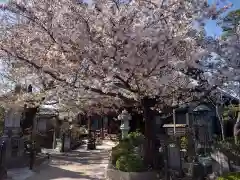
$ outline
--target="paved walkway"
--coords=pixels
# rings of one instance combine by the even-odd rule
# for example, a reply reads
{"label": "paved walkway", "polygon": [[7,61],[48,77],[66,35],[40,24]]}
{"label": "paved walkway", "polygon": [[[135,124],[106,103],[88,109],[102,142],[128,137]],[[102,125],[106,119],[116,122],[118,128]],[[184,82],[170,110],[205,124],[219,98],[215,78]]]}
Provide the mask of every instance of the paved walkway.
{"label": "paved walkway", "polygon": [[[109,151],[114,145],[113,143],[109,142],[104,142],[102,146],[97,146],[97,150],[87,151],[85,147],[83,147],[71,152],[63,154],[52,154],[51,159],[48,164],[44,164],[33,174],[29,176],[31,177],[26,177],[20,178],[20,176],[16,177],[17,180],[75,180],[100,180],[105,179],[105,169],[107,165],[108,161]],[[13,179],[15,180],[15,178],[11,178]]]}

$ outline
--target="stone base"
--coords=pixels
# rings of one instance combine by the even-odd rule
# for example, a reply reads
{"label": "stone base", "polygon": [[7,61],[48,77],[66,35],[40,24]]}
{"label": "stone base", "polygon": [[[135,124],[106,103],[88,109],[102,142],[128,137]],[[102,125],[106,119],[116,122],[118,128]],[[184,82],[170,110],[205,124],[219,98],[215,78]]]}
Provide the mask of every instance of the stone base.
{"label": "stone base", "polygon": [[158,176],[156,172],[124,172],[117,170],[109,168],[107,168],[106,171],[106,178],[110,180],[159,180]]}
{"label": "stone base", "polygon": [[96,147],[95,143],[88,143],[87,145],[87,149],[90,150],[95,150],[96,148]]}

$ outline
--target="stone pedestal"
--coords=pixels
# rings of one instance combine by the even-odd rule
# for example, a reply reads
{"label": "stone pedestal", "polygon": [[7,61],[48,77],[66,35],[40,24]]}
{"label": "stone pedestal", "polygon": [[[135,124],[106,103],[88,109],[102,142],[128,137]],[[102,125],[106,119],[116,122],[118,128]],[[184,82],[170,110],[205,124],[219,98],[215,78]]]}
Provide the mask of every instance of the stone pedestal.
{"label": "stone pedestal", "polygon": [[69,151],[71,147],[71,142],[70,137],[66,136],[65,135],[64,142],[64,151]]}
{"label": "stone pedestal", "polygon": [[7,178],[7,171],[5,167],[1,167],[0,165],[0,180],[8,179]]}
{"label": "stone pedestal", "polygon": [[22,157],[24,154],[24,140],[20,137],[21,129],[20,122],[22,113],[22,109],[18,108],[12,108],[5,112],[4,127],[4,133],[1,140],[6,142],[6,160],[9,161],[13,158],[18,157]]}
{"label": "stone pedestal", "polygon": [[122,134],[122,139],[126,138],[128,135],[128,133],[130,129],[130,127],[125,125],[126,124],[121,125],[120,127]]}

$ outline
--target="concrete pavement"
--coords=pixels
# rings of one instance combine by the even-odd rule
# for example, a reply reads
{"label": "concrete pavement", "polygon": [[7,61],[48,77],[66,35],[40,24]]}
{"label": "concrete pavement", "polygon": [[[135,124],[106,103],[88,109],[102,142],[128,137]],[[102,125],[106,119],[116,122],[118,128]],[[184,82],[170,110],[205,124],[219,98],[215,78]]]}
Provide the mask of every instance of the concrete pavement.
{"label": "concrete pavement", "polygon": [[82,147],[69,153],[53,154],[50,159],[49,163],[43,165],[35,172],[30,173],[30,171],[24,174],[30,174],[30,177],[24,177],[20,178],[20,176],[11,179],[16,180],[72,180],[100,180],[105,179],[105,169],[108,163],[109,151],[115,144],[109,141],[104,141],[102,145],[97,146],[97,150],[87,151],[86,147]]}

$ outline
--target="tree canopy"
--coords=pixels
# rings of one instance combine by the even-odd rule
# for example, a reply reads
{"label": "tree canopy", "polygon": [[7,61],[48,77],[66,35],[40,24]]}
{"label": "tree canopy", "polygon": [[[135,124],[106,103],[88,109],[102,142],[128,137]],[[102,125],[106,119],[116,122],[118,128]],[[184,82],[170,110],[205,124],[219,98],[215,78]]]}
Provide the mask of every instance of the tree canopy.
{"label": "tree canopy", "polygon": [[[63,97],[72,97],[71,101],[87,94],[91,97],[98,96],[95,100],[96,104],[101,104],[103,98],[111,104],[119,99],[128,104],[137,104],[145,97],[158,97],[159,102],[166,104],[172,104],[174,99],[183,99],[177,101],[187,101],[198,95],[192,93],[196,87],[213,88],[199,74],[197,86],[191,77],[185,75],[189,69],[199,68],[199,60],[210,52],[200,32],[193,28],[193,23],[199,22],[200,26],[203,21],[216,15],[219,11],[214,7],[209,6],[206,2],[201,0],[187,1],[182,0],[178,1],[171,0],[166,3],[158,1],[131,1],[127,3],[122,3],[112,0],[93,1],[92,5],[72,0],[62,1],[50,0],[52,1],[41,0],[28,2],[24,1],[19,2],[12,0],[4,9],[6,13],[2,18],[1,30],[0,51],[1,58],[7,62],[10,62],[12,74],[25,77],[29,76],[37,79],[33,82],[41,82],[45,78],[52,83],[52,89],[66,102]],[[64,96],[69,91],[71,95]]]}
{"label": "tree canopy", "polygon": [[240,9],[236,10],[235,10],[228,13],[222,20],[220,24],[223,30],[224,37],[225,36],[226,36],[232,33],[235,33],[236,32],[238,27],[240,24]]}
{"label": "tree canopy", "polygon": [[[51,101],[55,101],[68,108],[73,106],[78,110],[88,111],[92,109],[100,111],[123,105],[134,106],[140,106],[143,111],[146,127],[145,132],[149,146],[145,156],[152,156],[151,146],[153,138],[152,119],[150,109],[157,104],[161,107],[166,106],[175,106],[182,103],[198,100],[208,95],[229,80],[236,81],[239,76],[239,54],[234,52],[239,46],[238,42],[231,39],[224,40],[205,37],[204,22],[209,19],[215,19],[231,5],[219,8],[215,5],[208,5],[207,0],[167,0],[133,0],[126,2],[111,0],[93,0],[90,5],[77,0],[41,0],[23,1],[13,0],[3,9],[5,13],[1,16],[0,35],[0,57],[3,62],[9,65],[9,74],[22,78],[30,77],[34,79],[32,84],[39,85],[40,91]],[[224,58],[224,63],[215,63],[213,68],[208,73],[206,69],[207,61],[212,60],[214,56],[217,60]]]}

